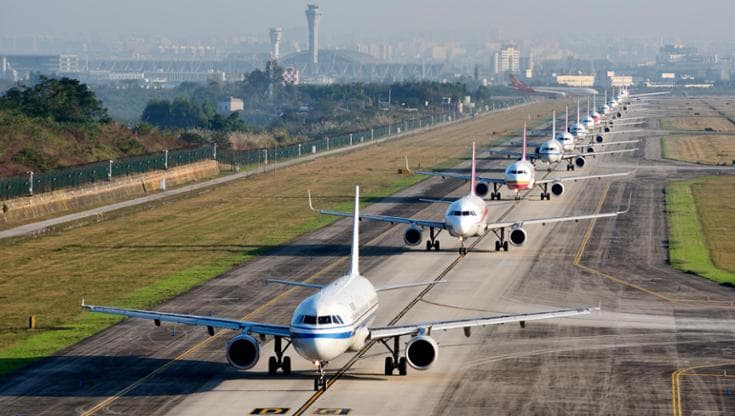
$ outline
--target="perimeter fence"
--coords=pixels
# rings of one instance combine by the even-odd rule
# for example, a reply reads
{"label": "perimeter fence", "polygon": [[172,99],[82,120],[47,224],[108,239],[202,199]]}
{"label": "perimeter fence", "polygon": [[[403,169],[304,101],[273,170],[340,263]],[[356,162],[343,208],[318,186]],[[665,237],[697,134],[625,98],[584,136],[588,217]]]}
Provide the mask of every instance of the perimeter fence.
{"label": "perimeter fence", "polygon": [[230,164],[234,170],[269,164],[346,147],[358,145],[420,129],[427,128],[454,120],[458,117],[470,117],[475,114],[505,108],[525,102],[527,98],[509,98],[501,100],[495,100],[493,104],[476,108],[472,115],[458,115],[454,113],[446,113],[420,118],[416,118],[384,126],[333,137],[328,137],[289,145],[239,151],[227,149],[218,150],[216,145],[207,145],[192,149],[177,149],[128,158],[99,162],[40,173],[30,172],[24,175],[0,178],[0,200],[4,200],[101,182],[108,182],[116,178],[179,166],[215,158],[219,163]]}

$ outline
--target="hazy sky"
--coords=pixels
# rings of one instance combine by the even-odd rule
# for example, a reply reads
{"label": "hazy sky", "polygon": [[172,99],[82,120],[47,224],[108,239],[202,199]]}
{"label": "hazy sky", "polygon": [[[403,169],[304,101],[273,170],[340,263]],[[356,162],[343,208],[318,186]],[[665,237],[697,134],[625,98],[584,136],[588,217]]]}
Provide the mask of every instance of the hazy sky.
{"label": "hazy sky", "polygon": [[[321,33],[330,36],[383,38],[387,39],[396,34],[462,34],[464,39],[474,34],[497,34],[499,29],[505,38],[528,38],[565,33],[584,33],[617,32],[631,36],[662,37],[667,41],[696,39],[735,40],[735,0],[584,0],[545,0],[539,1],[517,0],[322,0],[317,2],[323,11]],[[281,0],[42,0],[0,0],[0,36],[42,34],[76,36],[160,35],[175,38],[200,38],[267,33],[268,26],[276,26],[295,30],[305,28],[304,12],[307,1]],[[292,37],[306,37],[301,32]]]}

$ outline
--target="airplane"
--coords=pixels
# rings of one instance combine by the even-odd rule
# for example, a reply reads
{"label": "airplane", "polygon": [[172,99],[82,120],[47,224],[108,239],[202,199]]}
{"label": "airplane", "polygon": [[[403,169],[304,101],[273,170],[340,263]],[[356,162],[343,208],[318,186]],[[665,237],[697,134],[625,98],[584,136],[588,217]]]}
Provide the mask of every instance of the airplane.
{"label": "airplane", "polygon": [[578,140],[585,138],[587,134],[587,129],[580,119],[580,104],[578,99],[577,104],[577,121],[569,128],[569,132]]}
{"label": "airplane", "polygon": [[[272,280],[268,282],[314,289],[318,292],[306,298],[295,308],[289,325],[245,321],[228,318],[120,308],[86,304],[82,299],[82,308],[94,312],[152,320],[157,327],[164,321],[206,327],[210,336],[214,336],[214,328],[228,329],[241,332],[228,340],[225,348],[228,362],[239,370],[247,370],[256,365],[260,356],[260,345],[269,336],[274,338],[275,355],[269,357],[268,372],[273,376],[280,368],[285,376],[291,374],[291,359],[283,353],[292,345],[298,354],[315,365],[317,373],[314,379],[314,390],[326,390],[328,386],[326,371],[327,363],[348,352],[358,351],[377,342],[383,343],[392,355],[385,359],[384,375],[392,375],[396,369],[401,376],[406,375],[408,365],[417,370],[428,370],[438,359],[438,344],[431,336],[431,332],[462,328],[468,338],[473,327],[519,322],[523,329],[527,321],[584,315],[600,308],[580,308],[528,313],[423,322],[390,326],[372,326],[378,310],[378,292],[437,284],[442,281],[411,283],[377,288],[359,273],[359,186],[356,186],[350,268],[347,274],[326,285],[296,281]],[[400,337],[409,337],[404,349],[404,356],[400,357]],[[388,344],[393,340],[393,348]],[[283,347],[284,340],[288,343]]]}
{"label": "airplane", "polygon": [[597,94],[597,91],[591,88],[575,87],[549,87],[545,86],[539,87],[531,87],[517,79],[514,74],[510,74],[509,76],[511,83],[511,87],[516,90],[525,93],[530,93],[553,94],[562,96],[573,95],[592,95]]}
{"label": "airplane", "polygon": [[[547,141],[540,144],[527,144],[527,146],[536,146],[535,152],[527,155],[528,160],[535,166],[537,160],[546,164],[549,171],[551,171],[551,164],[555,165],[563,161],[567,161],[567,171],[575,169],[575,165],[581,168],[585,165],[587,156],[635,152],[638,148],[604,151],[595,151],[596,144],[588,144],[588,153],[581,153],[576,149],[585,145],[572,144],[571,150],[567,150],[568,147],[559,141],[556,132],[556,119],[554,110],[552,118],[552,138]],[[503,154],[520,158],[523,156],[522,152],[505,150],[491,151],[490,154]],[[608,145],[617,145],[622,144],[639,143],[638,139],[605,143]],[[628,175],[626,174],[612,174],[612,176],[617,176]],[[602,176],[596,176],[597,179]]]}
{"label": "airplane", "polygon": [[[488,192],[487,181],[495,181],[495,179],[477,178],[476,173],[475,144],[473,142],[471,169],[471,176],[455,174],[434,172],[414,172],[428,175],[460,178],[470,181],[469,194],[454,201],[440,200],[433,202],[449,204],[442,221],[433,220],[369,214],[360,215],[360,219],[402,224],[408,224],[403,237],[404,243],[409,246],[417,246],[422,242],[424,229],[429,228],[429,238],[426,242],[426,251],[441,249],[437,236],[445,229],[451,236],[458,238],[460,243],[459,255],[467,255],[467,250],[463,243],[467,238],[484,236],[489,230],[497,236],[495,251],[508,251],[509,247],[506,237],[506,229],[511,245],[522,246],[527,241],[527,233],[522,226],[533,224],[543,224],[599,218],[613,217],[624,213],[628,210],[598,214],[593,214],[559,217],[535,218],[493,223],[488,223],[488,207],[482,196]],[[308,196],[310,209],[323,215],[350,217],[352,214],[346,212],[317,209],[313,207],[310,190]],[[520,168],[517,161],[511,166],[517,166],[509,177],[517,186],[521,186],[521,175],[517,174],[520,169],[534,170],[528,161],[524,161],[530,167]],[[546,180],[541,183],[561,187],[563,193],[563,185],[557,180]]]}

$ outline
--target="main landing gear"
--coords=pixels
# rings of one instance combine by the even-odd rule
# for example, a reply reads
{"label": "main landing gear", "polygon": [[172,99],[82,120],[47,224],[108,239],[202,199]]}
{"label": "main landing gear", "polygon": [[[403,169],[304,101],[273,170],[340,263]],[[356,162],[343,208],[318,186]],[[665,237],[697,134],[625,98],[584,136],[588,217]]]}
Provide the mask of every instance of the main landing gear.
{"label": "main landing gear", "polygon": [[570,158],[567,165],[567,171],[573,171],[575,170],[575,166],[572,160]]}
{"label": "main landing gear", "polygon": [[505,230],[504,228],[500,228],[498,233],[498,230],[493,230],[493,232],[498,238],[498,239],[495,243],[495,251],[497,252],[501,251],[501,249],[506,252],[507,252],[509,248],[509,244],[507,240],[505,240]]}
{"label": "main landing gear", "polygon": [[285,347],[286,348],[282,348],[282,337],[276,335],[274,344],[275,354],[277,355],[269,357],[268,366],[268,371],[269,375],[275,375],[280,367],[284,375],[289,375],[291,372],[291,360],[289,356],[283,356],[283,354],[288,348],[291,344],[290,340]]}
{"label": "main landing gear", "polygon": [[327,383],[328,381],[326,375],[326,365],[329,363],[325,361],[314,361],[317,368],[317,374],[314,380],[314,391],[318,391],[320,390],[327,391]]}
{"label": "main landing gear", "polygon": [[490,199],[493,200],[499,200],[501,199],[501,195],[498,189],[499,188],[499,184],[495,183],[493,183],[493,192],[490,193]]}
{"label": "main landing gear", "polygon": [[385,358],[385,366],[384,371],[385,375],[393,375],[394,370],[398,369],[399,375],[404,376],[407,374],[407,361],[405,357],[399,357],[399,336],[395,336],[393,339],[393,348],[389,345],[387,340],[383,339],[380,340],[383,345],[388,349],[391,354],[391,356]]}
{"label": "main landing gear", "polygon": [[543,183],[545,184],[541,184],[542,188],[543,188],[541,194],[540,193],[541,200],[547,199],[545,200],[550,200],[550,194],[548,191],[548,183]]}
{"label": "main landing gear", "polygon": [[441,231],[441,228],[435,235],[434,227],[430,227],[430,239],[426,241],[426,251],[430,251],[432,248],[437,251],[441,250],[440,249],[440,244],[439,240],[436,240]]}

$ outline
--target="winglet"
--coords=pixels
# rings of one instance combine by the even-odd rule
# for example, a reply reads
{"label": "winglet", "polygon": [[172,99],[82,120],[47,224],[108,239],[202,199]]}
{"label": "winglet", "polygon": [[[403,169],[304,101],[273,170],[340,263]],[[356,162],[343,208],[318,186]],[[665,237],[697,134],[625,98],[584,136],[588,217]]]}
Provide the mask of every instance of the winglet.
{"label": "winglet", "polygon": [[475,142],[473,142],[472,144],[472,148],[471,171],[471,187],[470,194],[471,196],[475,196],[476,180],[476,155]]}
{"label": "winglet", "polygon": [[355,186],[355,204],[354,208],[353,231],[352,241],[351,256],[350,276],[359,276],[359,205],[359,186]]}
{"label": "winglet", "polygon": [[[522,152],[522,156],[521,160],[526,160],[527,152],[527,148],[526,123],[524,123],[523,130],[523,135]],[[474,179],[474,174],[473,176],[473,181]]]}
{"label": "winglet", "polygon": [[82,298],[81,306],[83,309],[86,305],[85,304],[85,300],[86,299]]}

